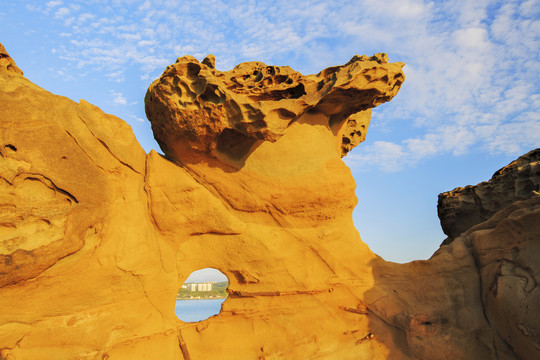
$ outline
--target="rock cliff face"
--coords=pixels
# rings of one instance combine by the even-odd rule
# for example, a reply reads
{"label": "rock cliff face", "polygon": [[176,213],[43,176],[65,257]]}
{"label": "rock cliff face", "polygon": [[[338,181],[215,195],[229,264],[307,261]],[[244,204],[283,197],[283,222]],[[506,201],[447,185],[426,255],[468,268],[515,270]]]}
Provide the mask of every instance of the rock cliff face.
{"label": "rock cliff face", "polygon": [[[540,274],[540,149],[534,149],[496,172],[490,180],[477,185],[458,188],[439,195],[438,211],[442,227],[448,237],[443,244],[458,242],[471,249],[472,255],[478,268],[481,287],[481,298],[486,317],[494,332],[494,347],[501,352],[508,352],[507,356],[525,359],[533,359],[540,356],[540,291],[538,287]],[[444,252],[444,244],[439,252]]]}
{"label": "rock cliff face", "polygon": [[470,228],[489,219],[498,212],[515,202],[540,196],[540,149],[534,149],[496,172],[490,180],[474,186],[461,187],[439,195],[438,204],[438,213],[443,231],[450,237],[445,241],[448,243]]}
{"label": "rock cliff face", "polygon": [[[288,68],[254,63],[241,64],[229,72],[216,71],[211,55],[200,63],[191,57],[181,58],[150,86],[146,99],[147,114],[165,156],[143,152],[126,123],[81,100],[80,104],[51,94],[26,80],[3,51],[10,65],[0,67],[0,333],[0,359],[448,359],[530,359],[540,357],[539,292],[540,201],[534,192],[490,208],[493,214],[463,230],[429,260],[402,264],[387,263],[372,253],[361,240],[352,223],[355,183],[341,157],[365,137],[371,108],[394,97],[403,81],[402,64],[389,64],[385,56],[355,57],[348,63],[307,77]],[[183,323],[174,314],[175,294],[192,271],[207,267],[219,269],[230,279],[229,296],[218,315],[198,323]],[[525,175],[507,177],[516,183],[526,184]],[[529,166],[518,160],[520,170]]]}

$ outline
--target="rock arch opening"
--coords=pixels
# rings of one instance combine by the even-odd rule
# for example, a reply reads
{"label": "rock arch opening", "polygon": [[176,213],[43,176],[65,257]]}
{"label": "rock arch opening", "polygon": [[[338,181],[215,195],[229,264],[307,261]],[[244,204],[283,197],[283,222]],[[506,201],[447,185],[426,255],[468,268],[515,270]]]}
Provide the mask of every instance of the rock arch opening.
{"label": "rock arch opening", "polygon": [[196,322],[205,320],[212,316],[217,315],[221,312],[222,305],[228,296],[227,288],[229,284],[229,280],[223,273],[216,269],[212,268],[205,268],[192,272],[184,282],[177,294],[175,309],[175,313],[178,318],[185,322]]}

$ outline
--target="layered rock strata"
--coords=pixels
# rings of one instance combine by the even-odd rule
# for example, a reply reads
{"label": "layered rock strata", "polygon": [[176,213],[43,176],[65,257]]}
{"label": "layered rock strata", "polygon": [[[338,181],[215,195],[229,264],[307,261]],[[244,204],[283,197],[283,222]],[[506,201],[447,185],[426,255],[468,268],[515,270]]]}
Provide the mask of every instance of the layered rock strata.
{"label": "layered rock strata", "polygon": [[[402,64],[389,64],[381,54],[371,57],[354,57],[348,64],[323,70],[320,74],[304,76],[288,68],[267,66],[261,63],[242,64],[229,72],[217,72],[211,55],[200,63],[188,56],[167,68],[162,77],[152,84],[146,98],[147,112],[164,155],[143,152],[126,123],[81,100],[78,104],[66,98],[50,94],[8,67],[0,67],[0,354],[1,359],[431,359],[538,358],[538,258],[540,211],[537,196],[515,201],[446,244],[430,260],[401,264],[388,263],[372,253],[360,238],[352,222],[352,210],[356,203],[354,179],[340,158],[365,136],[371,108],[395,95],[403,79]],[[191,271],[207,267],[219,268],[229,279],[229,296],[218,315],[197,323],[183,323],[174,314],[176,293]]]}
{"label": "layered rock strata", "polygon": [[443,231],[448,235],[447,244],[464,232],[472,227],[489,219],[498,212],[515,202],[540,196],[540,149],[535,149],[520,157],[508,165],[495,172],[490,180],[474,186],[461,187],[439,195],[437,208]]}
{"label": "layered rock strata", "polygon": [[533,359],[540,356],[540,291],[539,286],[540,276],[540,148],[530,151],[496,172],[490,180],[476,185],[457,188],[439,195],[438,211],[442,227],[448,236],[436,256],[450,247],[443,245],[457,242],[469,248],[478,270],[480,283],[481,299],[485,314],[494,334],[494,346],[503,356],[496,354],[501,358]]}

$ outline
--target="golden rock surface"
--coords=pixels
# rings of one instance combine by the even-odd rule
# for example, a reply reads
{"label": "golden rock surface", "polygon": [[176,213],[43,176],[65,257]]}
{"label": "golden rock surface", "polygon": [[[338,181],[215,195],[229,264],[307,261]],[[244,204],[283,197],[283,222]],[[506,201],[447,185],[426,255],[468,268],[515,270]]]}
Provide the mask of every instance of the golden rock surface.
{"label": "golden rock surface", "polygon": [[[155,137],[165,154],[180,161],[185,147],[219,157],[218,153],[236,156],[240,148],[248,150],[264,141],[274,142],[281,138],[294,122],[305,120],[307,114],[319,114],[328,119],[330,129],[336,132],[342,127],[343,120],[351,115],[367,111],[367,115],[362,116],[369,124],[370,109],[394,98],[404,80],[403,63],[388,63],[387,55],[380,53],[371,57],[355,56],[345,65],[328,68],[315,75],[305,76],[286,66],[269,66],[260,62],[248,62],[237,65],[233,70],[222,72],[215,69],[215,58],[211,54],[200,63],[190,55],[177,59],[175,64],[168,66],[160,78],[151,84],[145,98],[146,113],[151,122]],[[242,146],[230,147],[242,140]]]}
{"label": "golden rock surface", "polygon": [[10,57],[5,48],[1,43],[0,45],[0,71],[5,71],[5,70],[14,72],[18,74],[23,75],[22,69],[21,71],[15,63],[14,60]]}
{"label": "golden rock surface", "polygon": [[[287,68],[268,67],[260,63],[242,64],[230,72],[217,72],[211,55],[200,63],[188,56],[171,66],[150,88],[145,101],[155,134],[166,155],[144,152],[126,123],[81,100],[80,104],[37,87],[17,72],[0,69],[0,360],[99,359],[441,359],[538,358],[540,260],[540,202],[536,195],[510,203],[485,221],[467,229],[427,261],[398,264],[386,262],[371,252],[361,240],[352,222],[355,183],[348,168],[342,161],[344,137],[365,137],[369,109],[395,95],[403,78],[400,64],[388,64],[382,54],[372,58],[356,57],[348,64],[305,77]],[[191,272],[208,267],[219,269],[229,278],[229,294],[220,314],[198,323],[183,323],[174,314],[176,293]],[[283,81],[276,79],[277,74],[289,76]]]}

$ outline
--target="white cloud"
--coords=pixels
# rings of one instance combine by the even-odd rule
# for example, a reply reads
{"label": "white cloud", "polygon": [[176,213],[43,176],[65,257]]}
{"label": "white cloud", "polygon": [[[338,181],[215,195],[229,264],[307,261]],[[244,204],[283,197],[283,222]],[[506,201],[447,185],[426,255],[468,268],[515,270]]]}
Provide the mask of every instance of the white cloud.
{"label": "white cloud", "polygon": [[82,23],[88,20],[91,20],[95,18],[95,15],[94,15],[90,13],[82,13],[78,18],[79,23]]}
{"label": "white cloud", "polygon": [[63,4],[63,1],[57,0],[58,1],[52,0],[54,1],[50,1],[46,3],[46,7],[48,8],[52,8]]}
{"label": "white cloud", "polygon": [[118,71],[110,73],[106,75],[110,80],[118,82],[122,82],[125,81],[124,71],[122,70],[118,70]]}
{"label": "white cloud", "polygon": [[498,128],[492,135],[489,142],[485,142],[485,147],[489,152],[494,153],[519,154],[527,150],[538,147],[540,146],[540,112],[537,111],[533,112],[528,111],[522,114],[523,118],[509,123],[501,124]]}
{"label": "white cloud", "polygon": [[39,6],[31,4],[26,4],[25,7],[27,10],[32,11],[41,11],[41,8]]}
{"label": "white cloud", "polygon": [[147,11],[151,9],[152,5],[151,1],[147,0],[143,3],[143,4],[139,6],[138,10],[141,11]]}
{"label": "white cloud", "polygon": [[456,25],[463,27],[478,26],[481,22],[485,20],[487,16],[487,8],[490,4],[490,0],[478,0],[474,1],[464,0],[456,0],[452,1],[448,1],[447,3],[450,9],[452,9],[456,15]]}
{"label": "white cloud", "polygon": [[65,7],[61,7],[63,8],[59,8],[55,13],[55,18],[59,19],[63,18],[68,15],[70,14],[71,10]]}
{"label": "white cloud", "polygon": [[128,33],[118,34],[118,38],[121,39],[128,41],[137,41],[141,39],[141,35],[137,33],[133,34]]}
{"label": "white cloud", "polygon": [[[137,45],[143,47],[148,47],[152,46],[156,44],[155,41],[149,40],[141,40],[137,42]],[[152,48],[151,50],[153,50]]]}
{"label": "white cloud", "polygon": [[113,97],[112,103],[119,105],[127,105],[127,100],[123,95],[122,93],[112,91],[110,92]]}
{"label": "white cloud", "polygon": [[351,166],[362,171],[374,166],[388,172],[394,172],[399,171],[408,165],[414,162],[414,160],[408,157],[406,152],[403,146],[391,142],[381,141],[377,141],[369,146],[364,146],[361,153],[351,153],[344,158],[345,162]]}
{"label": "white cloud", "polygon": [[73,81],[77,79],[72,75],[65,70],[67,69],[62,69],[60,70],[56,70],[56,74],[60,76],[63,80],[64,81]]}
{"label": "white cloud", "polygon": [[[50,1],[45,7],[52,10],[62,28],[63,45],[54,45],[59,59],[76,70],[70,71],[76,77],[81,70],[98,71],[105,78],[118,81],[127,80],[127,74],[138,71],[134,77],[144,84],[155,77],[179,56],[190,54],[201,59],[209,53],[216,55],[218,68],[226,70],[243,61],[257,60],[280,65],[289,65],[304,73],[315,73],[325,67],[346,62],[356,53],[390,52],[390,61],[405,61],[406,80],[400,93],[390,104],[374,110],[371,131],[379,129],[379,138],[371,145],[362,144],[348,156],[356,163],[389,171],[416,164],[423,159],[444,154],[463,154],[470,151],[501,152],[523,151],[540,143],[538,132],[526,130],[537,128],[535,114],[540,113],[539,67],[540,31],[540,0],[502,2],[458,0],[450,1],[394,0],[333,1],[311,0],[260,2],[238,0],[234,5],[218,0],[211,3],[176,1],[144,1],[118,0],[89,5],[83,2],[67,8],[59,1]],[[128,105],[127,100],[119,93],[113,93],[116,104]],[[28,5],[28,9],[44,12],[39,6]]]}
{"label": "white cloud", "polygon": [[468,51],[487,51],[490,45],[487,38],[488,36],[486,29],[479,27],[471,27],[469,28],[464,28],[456,30],[453,34],[458,47],[461,47]]}
{"label": "white cloud", "polygon": [[170,64],[171,60],[164,58],[160,58],[153,56],[144,56],[146,57],[132,59],[135,61],[135,62],[141,64],[141,68],[147,72],[150,72],[156,69],[162,69],[166,67],[166,66]]}
{"label": "white cloud", "polygon": [[540,1],[538,0],[527,0],[529,1],[525,1],[521,2],[519,9],[520,13],[521,13],[530,17],[536,17],[540,15]]}
{"label": "white cloud", "polygon": [[130,115],[130,117],[136,121],[141,123],[145,122],[145,120],[139,117],[134,115]]}
{"label": "white cloud", "polygon": [[369,0],[364,2],[360,7],[371,15],[374,15],[378,17],[389,17],[400,20],[410,20],[417,21],[429,14],[433,5],[432,3],[419,0],[389,0],[385,1]]}
{"label": "white cloud", "polygon": [[[455,10],[456,23],[427,23],[428,28],[432,27],[433,31],[425,33],[422,26],[411,26],[408,31],[417,34],[403,44],[409,46],[412,52],[405,67],[406,81],[401,92],[389,107],[381,109],[382,116],[395,119],[410,116],[416,117],[417,135],[394,142],[403,148],[396,156],[397,159],[406,157],[411,165],[424,158],[446,153],[461,154],[480,149],[493,153],[520,153],[540,144],[540,132],[534,131],[538,126],[528,113],[540,113],[540,108],[537,100],[539,88],[534,80],[539,74],[538,59],[530,55],[539,51],[538,37],[530,32],[531,25],[535,22],[523,17],[515,11],[516,3],[502,6],[494,11],[494,21],[489,21],[486,17],[487,6],[485,2],[478,2],[469,10]],[[367,151],[375,158],[370,162],[377,163],[377,155],[371,146]],[[390,42],[388,48],[396,48],[402,45]],[[360,146],[353,154],[363,153],[364,149]],[[437,38],[430,37],[427,33],[437,33]],[[414,43],[422,45],[418,52]],[[372,128],[377,126],[377,122],[372,122]],[[470,10],[475,16],[466,15]],[[375,109],[373,114],[378,114],[379,109]],[[368,23],[362,26],[376,26]],[[386,152],[381,158],[387,158]],[[389,134],[392,139],[397,137]]]}

